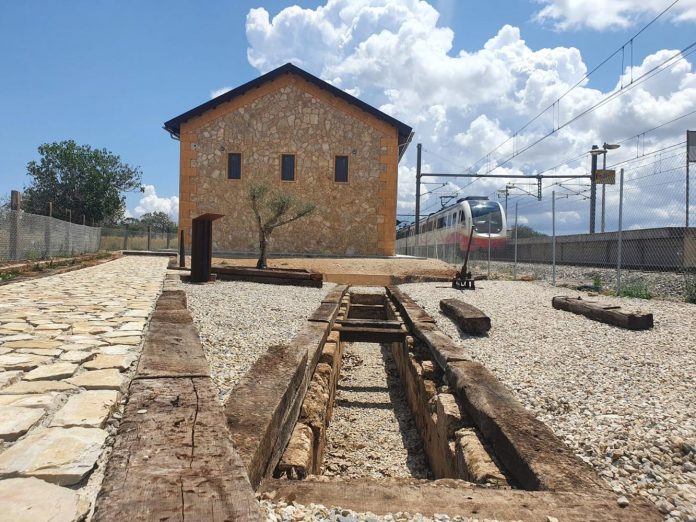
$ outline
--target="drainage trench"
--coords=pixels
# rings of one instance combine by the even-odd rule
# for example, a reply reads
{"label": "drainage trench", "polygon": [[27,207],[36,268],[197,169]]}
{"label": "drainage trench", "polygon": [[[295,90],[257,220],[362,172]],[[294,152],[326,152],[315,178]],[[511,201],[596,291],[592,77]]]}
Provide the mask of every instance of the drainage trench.
{"label": "drainage trench", "polygon": [[439,366],[432,360],[429,349],[415,341],[384,289],[376,293],[352,290],[344,296],[313,375],[288,444],[273,474],[275,478],[300,480],[320,475],[345,478],[374,477],[392,477],[426,479],[453,478],[491,487],[510,488],[511,481],[478,431],[446,384]]}

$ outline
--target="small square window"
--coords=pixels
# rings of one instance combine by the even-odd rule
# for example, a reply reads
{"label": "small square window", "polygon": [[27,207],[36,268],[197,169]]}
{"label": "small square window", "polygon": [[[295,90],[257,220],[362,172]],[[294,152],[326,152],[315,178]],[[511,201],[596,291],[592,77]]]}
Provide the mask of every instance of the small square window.
{"label": "small square window", "polygon": [[291,154],[283,154],[281,158],[281,181],[295,181],[295,155]]}
{"label": "small square window", "polygon": [[228,179],[241,179],[241,153],[228,153]]}
{"label": "small square window", "polygon": [[348,156],[335,156],[335,182],[348,182]]}

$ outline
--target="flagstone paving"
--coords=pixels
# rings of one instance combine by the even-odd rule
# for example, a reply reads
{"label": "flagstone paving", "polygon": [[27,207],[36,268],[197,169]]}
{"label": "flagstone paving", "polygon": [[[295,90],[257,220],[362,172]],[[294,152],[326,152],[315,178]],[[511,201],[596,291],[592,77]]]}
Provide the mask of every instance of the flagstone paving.
{"label": "flagstone paving", "polygon": [[162,287],[168,259],[160,257],[124,257],[111,262],[75,271],[0,287],[0,505],[9,506],[12,513],[32,513],[30,520],[76,520],[87,512],[98,487],[91,483],[95,466],[102,466],[106,456],[100,459],[115,430],[116,419],[109,416],[120,406],[141,350],[141,343],[148,319]]}

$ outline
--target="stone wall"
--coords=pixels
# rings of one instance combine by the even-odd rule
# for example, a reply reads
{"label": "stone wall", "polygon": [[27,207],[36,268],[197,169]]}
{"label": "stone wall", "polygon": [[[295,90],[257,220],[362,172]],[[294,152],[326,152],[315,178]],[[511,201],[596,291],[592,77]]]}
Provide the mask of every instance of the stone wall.
{"label": "stone wall", "polygon": [[[397,184],[398,136],[395,128],[295,75],[286,74],[184,123],[181,128],[180,226],[185,230],[189,245],[191,218],[206,212],[226,214],[214,224],[213,249],[218,252],[256,252],[258,248],[258,233],[247,195],[248,187],[255,182],[266,182],[274,188],[285,190],[300,198],[317,203],[315,214],[276,230],[271,238],[270,253],[303,253],[341,255],[393,255],[395,247],[395,221]],[[280,154],[296,154],[295,182],[280,181]],[[227,153],[242,153],[242,180],[227,179]],[[349,182],[334,182],[335,155],[347,155],[349,159]]]}

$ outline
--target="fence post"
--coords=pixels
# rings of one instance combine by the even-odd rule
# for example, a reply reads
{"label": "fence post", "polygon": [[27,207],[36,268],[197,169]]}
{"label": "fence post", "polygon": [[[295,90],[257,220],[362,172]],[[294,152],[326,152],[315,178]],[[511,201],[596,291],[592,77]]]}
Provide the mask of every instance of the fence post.
{"label": "fence post", "polygon": [[513,275],[513,279],[516,280],[517,270],[517,265],[518,243],[518,202],[516,202],[515,207],[515,227],[514,250],[514,254]]}
{"label": "fence post", "polygon": [[179,264],[180,268],[185,268],[185,247],[184,243],[185,233],[183,227],[179,232]]}
{"label": "fence post", "polygon": [[622,253],[622,228],[623,206],[624,180],[624,171],[623,167],[620,171],[620,195],[619,208],[618,231],[617,254],[617,264],[616,287],[616,291],[617,295],[620,295],[621,289],[621,275]]}
{"label": "fence post", "polygon": [[555,191],[552,191],[552,285],[556,287],[556,238],[555,215],[555,202],[556,200],[555,195]]}
{"label": "fence post", "polygon": [[488,251],[487,274],[487,278],[490,279],[490,275],[491,275],[490,271],[491,257],[491,213],[489,213],[488,216]]}
{"label": "fence post", "polygon": [[128,225],[126,225],[125,229],[123,245],[122,250],[127,250],[128,248],[128,236],[129,232]]}
{"label": "fence post", "polygon": [[69,208],[68,213],[68,250],[71,256],[73,254],[72,237],[71,229],[72,221],[72,212]]}
{"label": "fence post", "polygon": [[149,251],[150,251],[151,247],[151,226],[148,225],[147,228],[147,246],[146,250]]}
{"label": "fence post", "polygon": [[170,229],[167,225],[166,230],[166,249],[169,250],[170,248]]}
{"label": "fence post", "polygon": [[11,193],[11,214],[9,240],[9,258],[12,260],[19,260],[20,254],[20,250],[21,216],[21,192],[13,190]]}
{"label": "fence post", "polygon": [[47,215],[45,222],[44,237],[44,258],[50,257],[51,253],[51,232],[52,210],[52,202],[48,202]]}

